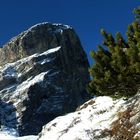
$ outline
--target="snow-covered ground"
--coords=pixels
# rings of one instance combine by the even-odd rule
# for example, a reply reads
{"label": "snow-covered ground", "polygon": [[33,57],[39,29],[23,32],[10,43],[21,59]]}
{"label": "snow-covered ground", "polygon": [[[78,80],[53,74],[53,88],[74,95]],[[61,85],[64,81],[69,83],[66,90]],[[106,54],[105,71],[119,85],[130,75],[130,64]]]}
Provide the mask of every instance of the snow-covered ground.
{"label": "snow-covered ground", "polygon": [[[123,102],[124,104],[125,101],[121,99],[119,100],[115,100],[115,102],[112,98],[104,96],[105,97],[99,97],[90,100],[79,107],[78,111],[68,114],[67,115],[58,117],[43,127],[43,129],[41,133],[40,132],[40,136],[39,140],[89,140],[93,139],[96,140],[97,137],[101,137],[101,132],[106,129],[109,128],[111,123],[116,119],[115,115],[118,109],[123,108],[124,106]],[[32,136],[18,137],[18,135],[14,130],[10,129],[6,129],[0,132],[0,140],[37,140],[38,136]],[[109,138],[108,137],[101,139],[104,140],[109,140]]]}
{"label": "snow-covered ground", "polygon": [[[136,127],[139,128],[139,122],[138,118],[140,118],[139,115],[139,110],[140,94],[137,94],[137,95],[133,97],[128,100],[118,99],[119,100],[114,100],[110,97],[105,96],[92,99],[88,101],[78,108],[75,112],[67,114],[68,115],[58,117],[49,123],[44,126],[41,133],[37,136],[29,136],[19,137],[17,132],[13,129],[8,129],[4,128],[0,133],[0,140],[113,140],[113,139],[109,134],[103,133],[110,129],[112,125],[112,122],[118,120],[118,112],[124,112],[128,110],[130,106],[136,108],[132,110],[131,114],[133,114],[130,119],[129,121],[135,123],[132,123],[134,129],[136,125]],[[140,131],[137,131],[134,136],[134,137],[138,138],[140,137],[139,132]]]}
{"label": "snow-covered ground", "polygon": [[25,136],[21,137],[18,136],[18,132],[14,129],[3,127],[0,132],[0,140],[37,140],[38,136],[31,136],[33,135],[29,136]]}
{"label": "snow-covered ground", "polygon": [[[105,97],[99,97],[91,100],[86,103],[82,106],[81,105],[81,110],[69,114],[64,116],[58,117],[46,125],[46,127],[45,125],[41,134],[42,135],[40,139],[39,140],[86,140],[92,140],[90,139],[96,140],[102,137],[102,133],[101,132],[106,129],[109,128],[111,123],[116,119],[115,115],[118,109],[124,107],[123,102],[124,104],[124,100],[120,99],[120,100],[113,101],[113,99],[109,97],[103,96]],[[109,137],[108,137],[100,139],[101,140],[109,140]]]}

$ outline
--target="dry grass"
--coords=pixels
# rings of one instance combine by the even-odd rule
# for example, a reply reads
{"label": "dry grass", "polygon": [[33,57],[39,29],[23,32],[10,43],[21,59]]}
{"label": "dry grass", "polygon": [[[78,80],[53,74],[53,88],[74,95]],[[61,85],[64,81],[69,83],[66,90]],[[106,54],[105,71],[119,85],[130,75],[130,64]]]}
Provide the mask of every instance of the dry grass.
{"label": "dry grass", "polygon": [[92,105],[96,102],[93,100],[91,100],[85,103],[81,106],[76,109],[76,111],[79,111],[86,108],[90,105]]}
{"label": "dry grass", "polygon": [[133,109],[129,108],[127,110],[123,112],[119,112],[118,115],[118,119],[112,123],[112,125],[111,130],[104,130],[115,140],[140,140],[140,138],[134,138],[135,134],[139,131],[130,123],[130,119],[132,116],[132,110]]}

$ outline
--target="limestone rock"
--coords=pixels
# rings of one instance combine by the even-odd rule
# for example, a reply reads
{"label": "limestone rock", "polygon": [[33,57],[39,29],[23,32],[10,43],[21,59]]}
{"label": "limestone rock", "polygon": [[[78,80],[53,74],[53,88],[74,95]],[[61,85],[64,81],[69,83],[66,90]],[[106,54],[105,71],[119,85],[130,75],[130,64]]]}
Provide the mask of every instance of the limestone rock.
{"label": "limestone rock", "polygon": [[1,120],[2,125],[15,128],[19,130],[20,135],[38,134],[41,130],[43,125],[44,125],[56,117],[63,114],[74,111],[77,107],[90,98],[86,91],[86,85],[89,81],[89,75],[88,70],[89,64],[85,53],[82,47],[79,39],[74,30],[70,26],[58,24],[43,23],[34,26],[19,35],[3,46],[0,50],[0,98],[3,105],[1,106],[0,110],[3,112],[4,116]]}

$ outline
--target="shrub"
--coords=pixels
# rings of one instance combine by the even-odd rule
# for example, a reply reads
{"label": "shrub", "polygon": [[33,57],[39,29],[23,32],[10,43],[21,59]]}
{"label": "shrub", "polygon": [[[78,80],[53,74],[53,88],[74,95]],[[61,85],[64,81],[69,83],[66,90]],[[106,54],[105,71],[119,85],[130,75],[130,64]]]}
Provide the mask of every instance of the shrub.
{"label": "shrub", "polygon": [[134,22],[128,26],[127,33],[126,31],[127,38],[126,40],[123,38],[120,32],[116,33],[115,39],[110,33],[108,33],[102,29],[101,32],[104,38],[103,44],[101,47],[99,44],[97,52],[91,50],[91,56],[94,60],[95,63],[93,65],[90,69],[90,74],[92,78],[92,79],[87,88],[89,93],[93,94],[94,95],[106,95],[118,97],[127,96],[125,97],[133,96],[137,91],[140,85],[140,7],[134,10],[135,15],[136,13],[136,18]]}

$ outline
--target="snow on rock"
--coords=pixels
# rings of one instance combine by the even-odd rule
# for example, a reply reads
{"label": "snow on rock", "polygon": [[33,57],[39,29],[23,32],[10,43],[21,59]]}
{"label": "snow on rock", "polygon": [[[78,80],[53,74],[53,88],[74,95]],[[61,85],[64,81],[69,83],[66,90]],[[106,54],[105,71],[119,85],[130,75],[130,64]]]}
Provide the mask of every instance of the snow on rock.
{"label": "snow on rock", "polygon": [[13,136],[3,133],[0,132],[0,140],[37,140],[38,138],[38,136],[31,136],[33,135],[28,136],[18,137]]}
{"label": "snow on rock", "polygon": [[[107,129],[111,126],[110,125],[116,118],[114,117],[116,113],[119,109],[123,107],[124,100],[120,99],[120,100],[113,101],[113,99],[109,97],[99,97],[89,101],[81,106],[82,108],[84,109],[69,114],[65,116],[61,116],[55,119],[49,123],[45,126],[44,126],[42,131],[40,135],[40,139],[38,140],[47,140],[45,139],[54,140],[90,140],[92,139],[97,140],[101,139],[102,140],[109,140],[109,138],[108,136],[104,138],[103,139],[102,134],[103,130]],[[94,103],[92,104],[86,105],[90,102]],[[84,107],[85,105],[85,108],[83,108]]]}
{"label": "snow on rock", "polygon": [[2,126],[0,130],[0,140],[37,140],[38,138],[38,136],[32,135],[20,137],[17,131],[18,130],[13,129],[15,128],[10,128],[3,126]]}
{"label": "snow on rock", "polygon": [[[46,55],[52,54],[58,51],[60,51],[58,50],[62,47],[60,46],[58,46],[58,47],[50,49],[40,54],[37,53],[25,58],[21,59],[20,60],[13,63],[9,63],[1,67],[0,68],[0,72],[3,76],[3,77],[7,78],[8,77],[13,77],[17,78],[22,75],[21,74],[21,73],[18,72],[18,68],[19,70],[22,65],[27,63],[33,60],[34,59],[39,58],[37,57],[41,57],[45,55],[48,56]],[[48,58],[44,58],[43,60],[36,62],[37,63],[41,63],[42,65],[49,62],[54,60],[56,58],[52,59]],[[31,69],[33,68],[28,68],[26,72],[27,72]],[[33,64],[35,65],[35,63]]]}
{"label": "snow on rock", "polygon": [[4,127],[2,127],[0,131],[0,140],[37,140],[38,138],[38,136],[35,136],[31,135],[27,136],[19,137],[18,133],[15,129]]}
{"label": "snow on rock", "polygon": [[127,140],[139,140],[140,138],[140,91],[138,91],[138,92],[135,96],[128,99],[127,100],[122,98],[120,99],[115,100],[110,97],[105,96],[103,97],[98,97],[90,100],[79,107],[78,107],[76,112],[63,116],[60,116],[44,126],[42,131],[39,135],[39,140],[47,140],[45,139],[54,140]]}
{"label": "snow on rock", "polygon": [[[5,132],[0,132],[0,138],[2,138],[2,140],[124,140],[128,139],[133,140],[139,140],[140,136],[140,117],[139,113],[140,105],[140,94],[138,91],[138,94],[131,98],[127,100],[124,100],[123,98],[115,100],[110,97],[105,96],[92,99],[88,101],[79,107],[78,106],[77,111],[68,114],[64,116],[60,116],[50,122],[44,126],[41,133],[37,136],[30,136],[18,137],[14,130],[10,129],[12,130],[5,129]],[[119,128],[118,126],[119,123]]]}
{"label": "snow on rock", "polygon": [[58,46],[58,47],[50,49],[49,50],[45,52],[38,56],[44,55],[47,55],[51,53],[53,53],[57,51],[62,47],[60,46]]}
{"label": "snow on rock", "polygon": [[73,28],[67,25],[46,23],[40,23],[32,27],[13,38],[10,42],[6,43],[0,51],[0,110],[2,110],[0,113],[0,118],[2,125],[18,130],[20,136],[31,135],[36,135],[41,132],[43,126],[58,116],[74,111],[78,106],[82,104],[90,98],[86,91],[86,85],[90,79],[88,69],[89,65],[86,54],[83,49],[81,45],[80,41]]}
{"label": "snow on rock", "polygon": [[85,52],[82,46],[78,37],[73,28],[67,25],[52,23],[45,22],[35,25],[13,38],[0,49],[0,121],[1,125],[18,130],[20,136],[32,135],[36,135],[41,132],[43,126],[58,116],[71,112],[75,111],[78,106],[82,104],[90,98],[86,91],[86,85],[90,79],[88,70],[89,66],[88,60]]}

